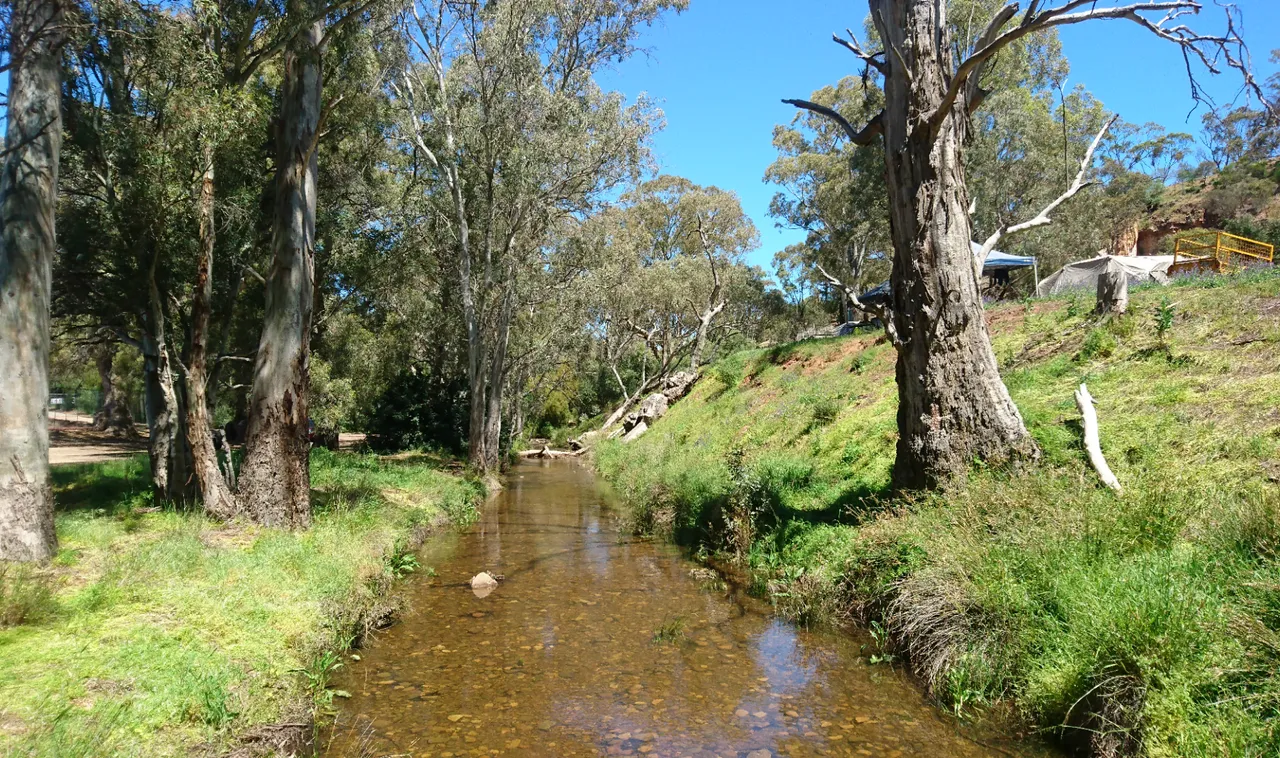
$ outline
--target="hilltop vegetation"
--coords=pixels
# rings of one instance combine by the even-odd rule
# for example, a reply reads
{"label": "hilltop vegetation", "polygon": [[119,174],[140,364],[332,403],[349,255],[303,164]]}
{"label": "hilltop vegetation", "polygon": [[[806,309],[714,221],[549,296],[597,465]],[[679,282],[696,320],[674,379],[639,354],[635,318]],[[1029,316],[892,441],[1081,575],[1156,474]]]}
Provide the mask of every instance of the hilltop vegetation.
{"label": "hilltop vegetation", "polygon": [[[1129,315],[1102,323],[1091,317],[1092,297],[1006,304],[987,311],[1004,380],[1043,453],[1040,462],[1016,471],[978,467],[965,481],[939,492],[898,498],[887,489],[896,441],[894,351],[876,333],[737,353],[714,365],[693,392],[644,436],[630,444],[608,443],[598,450],[598,465],[619,491],[638,526],[738,558],[783,613],[804,620],[859,620],[887,628],[894,653],[905,657],[940,701],[962,715],[996,702],[1012,705],[1020,717],[1068,741],[1087,743],[1097,755],[1260,756],[1280,752],[1280,677],[1280,494],[1280,277],[1265,271],[1231,280],[1211,279],[1134,292]],[[1119,496],[1101,487],[1084,454],[1073,390],[1085,381],[1098,402],[1103,448],[1126,490]]]}

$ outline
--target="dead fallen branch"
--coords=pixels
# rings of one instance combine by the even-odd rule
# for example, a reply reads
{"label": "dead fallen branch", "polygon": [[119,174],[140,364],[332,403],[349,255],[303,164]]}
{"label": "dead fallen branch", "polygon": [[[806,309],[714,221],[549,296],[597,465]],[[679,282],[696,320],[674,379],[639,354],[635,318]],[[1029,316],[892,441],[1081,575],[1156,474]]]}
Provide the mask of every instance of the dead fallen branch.
{"label": "dead fallen branch", "polygon": [[1075,400],[1083,418],[1084,436],[1084,442],[1091,463],[1106,486],[1118,492],[1122,491],[1121,485],[1104,458],[1100,445],[1100,439],[1098,422],[1091,395],[1088,391],[1086,385],[1082,383],[1075,393]]}
{"label": "dead fallen branch", "polygon": [[541,458],[552,459],[566,457],[578,457],[588,452],[585,447],[575,451],[566,451],[554,450],[546,446],[539,449],[531,449],[520,451],[516,454],[521,458]]}

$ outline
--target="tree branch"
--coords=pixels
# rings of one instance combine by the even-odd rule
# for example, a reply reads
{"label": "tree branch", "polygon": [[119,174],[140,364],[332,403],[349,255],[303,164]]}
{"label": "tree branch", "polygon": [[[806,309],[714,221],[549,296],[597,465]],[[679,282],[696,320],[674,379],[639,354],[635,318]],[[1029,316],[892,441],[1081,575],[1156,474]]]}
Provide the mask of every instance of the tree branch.
{"label": "tree branch", "polygon": [[857,309],[870,313],[880,320],[892,344],[896,347],[903,344],[894,325],[892,312],[890,308],[876,304],[862,302],[857,292],[841,280],[827,272],[821,264],[815,264],[817,271],[829,282],[843,291]]}
{"label": "tree branch", "polygon": [[837,34],[833,34],[833,41],[852,52],[868,66],[884,74],[887,69],[887,63],[875,59],[886,54],[883,50],[870,53],[865,52],[860,46],[855,35],[851,29],[845,29],[849,39],[842,38]]}
{"label": "tree branch", "polygon": [[[1148,0],[1110,7],[1096,7],[1101,0],[1071,0],[1061,6],[1040,10],[1040,0],[1033,0],[1019,25],[997,34],[1016,14],[1019,6],[1016,2],[1005,6],[991,21],[973,53],[960,64],[938,108],[929,118],[935,135],[963,92],[973,94],[986,63],[1000,50],[1025,36],[1051,28],[1094,20],[1118,19],[1133,21],[1159,37],[1179,45],[1183,52],[1195,102],[1208,101],[1196,82],[1190,65],[1191,57],[1197,57],[1211,74],[1220,74],[1219,60],[1225,61],[1227,67],[1240,71],[1245,80],[1245,89],[1259,100],[1272,116],[1280,115],[1275,106],[1267,100],[1249,67],[1248,50],[1236,29],[1236,7],[1230,3],[1219,3],[1227,16],[1227,31],[1219,36],[1198,34],[1185,25],[1170,26],[1171,22],[1185,15],[1198,13],[1203,6],[1195,0]],[[1163,11],[1166,15],[1156,22],[1141,14]],[[1092,6],[1087,10],[1072,12],[1085,6]]]}
{"label": "tree branch", "polygon": [[1013,225],[999,228],[986,240],[976,255],[975,267],[980,271],[981,264],[989,253],[993,251],[1002,237],[1052,223],[1050,215],[1065,202],[1093,183],[1085,180],[1092,164],[1094,155],[1106,133],[1120,117],[1116,115],[1110,118],[1096,135],[1081,162],[1079,171],[1070,187],[1061,195],[1051,202],[1034,217],[1027,221]]}
{"label": "tree branch", "polygon": [[836,122],[846,133],[851,142],[856,145],[863,146],[870,145],[883,131],[883,111],[872,118],[862,130],[857,130],[839,113],[833,109],[810,101],[795,99],[784,99],[782,102],[826,117]]}

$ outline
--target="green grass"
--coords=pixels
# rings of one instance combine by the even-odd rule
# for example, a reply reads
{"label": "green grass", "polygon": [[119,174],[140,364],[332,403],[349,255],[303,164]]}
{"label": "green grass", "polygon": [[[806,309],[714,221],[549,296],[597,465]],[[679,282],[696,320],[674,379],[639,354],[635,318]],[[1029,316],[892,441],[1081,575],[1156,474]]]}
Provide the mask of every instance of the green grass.
{"label": "green grass", "polygon": [[0,627],[0,753],[8,755],[186,755],[201,749],[223,753],[254,726],[284,721],[307,721],[332,698],[326,680],[342,653],[393,607],[389,592],[395,578],[417,567],[411,552],[434,523],[471,518],[481,492],[478,486],[444,470],[444,462],[415,455],[392,459],[316,450],[311,458],[317,517],[312,529],[297,534],[239,524],[217,525],[197,513],[150,508],[146,459],[54,468],[59,553],[38,579],[51,591],[22,622]]}
{"label": "green grass", "polygon": [[[999,702],[1031,724],[1100,755],[1199,756],[1268,756],[1280,754],[1280,399],[1280,275],[1261,272],[1134,290],[1129,315],[1099,322],[1090,315],[1092,298],[1079,297],[997,307],[988,312],[1004,378],[1044,456],[1039,464],[1019,473],[977,467],[962,485],[941,493],[896,498],[887,490],[896,436],[892,348],[871,336],[808,342],[732,355],[717,366],[647,434],[631,444],[606,443],[597,450],[597,464],[628,504],[636,526],[733,555],[750,567],[757,589],[791,617],[807,621],[855,620],[880,625],[943,706],[965,715]],[[1073,389],[1086,381],[1098,404],[1103,450],[1126,490],[1120,496],[1100,487],[1083,451]]]}

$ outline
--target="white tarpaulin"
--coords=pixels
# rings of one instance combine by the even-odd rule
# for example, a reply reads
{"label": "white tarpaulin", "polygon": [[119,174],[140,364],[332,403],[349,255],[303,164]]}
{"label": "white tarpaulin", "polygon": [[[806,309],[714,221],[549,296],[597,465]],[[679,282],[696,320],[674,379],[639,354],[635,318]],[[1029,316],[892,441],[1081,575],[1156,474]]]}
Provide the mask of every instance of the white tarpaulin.
{"label": "white tarpaulin", "polygon": [[1054,295],[1073,290],[1096,290],[1098,278],[1106,271],[1123,271],[1127,274],[1130,286],[1149,283],[1167,284],[1169,280],[1168,271],[1174,260],[1174,256],[1113,256],[1104,254],[1091,259],[1071,263],[1041,281],[1037,286],[1036,295],[1040,297]]}

